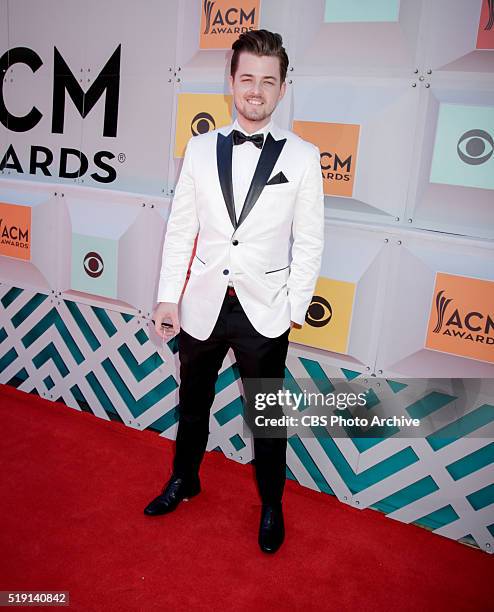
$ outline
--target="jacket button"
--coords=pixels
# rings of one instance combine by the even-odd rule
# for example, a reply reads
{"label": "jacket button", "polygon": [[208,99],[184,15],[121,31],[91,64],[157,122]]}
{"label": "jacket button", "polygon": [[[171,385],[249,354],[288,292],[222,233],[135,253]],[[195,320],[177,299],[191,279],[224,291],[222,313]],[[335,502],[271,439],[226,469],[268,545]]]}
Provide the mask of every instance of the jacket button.
{"label": "jacket button", "polygon": [[224,276],[225,275],[229,274],[229,270],[228,269],[224,269],[223,272]]}
{"label": "jacket button", "polygon": [[235,238],[232,242],[232,243],[234,246],[238,245],[238,240],[236,239]]}

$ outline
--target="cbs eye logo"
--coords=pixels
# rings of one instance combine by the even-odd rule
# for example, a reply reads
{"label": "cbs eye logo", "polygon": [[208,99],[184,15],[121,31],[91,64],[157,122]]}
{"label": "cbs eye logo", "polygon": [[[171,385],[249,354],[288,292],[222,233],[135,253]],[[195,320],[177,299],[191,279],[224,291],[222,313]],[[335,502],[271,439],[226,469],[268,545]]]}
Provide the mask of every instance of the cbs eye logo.
{"label": "cbs eye logo", "polygon": [[494,141],[491,135],[486,131],[479,129],[474,129],[466,132],[460,137],[457,146],[457,151],[458,155],[462,161],[469,165],[480,165],[488,161],[493,154],[494,146]]}
{"label": "cbs eye logo", "polygon": [[215,121],[212,115],[206,112],[201,112],[194,116],[191,122],[191,132],[193,136],[206,133],[215,129],[216,129]]}
{"label": "cbs eye logo", "polygon": [[103,259],[98,253],[94,252],[88,252],[85,256],[83,262],[84,269],[87,274],[93,278],[97,278],[103,273],[104,267]]}
{"label": "cbs eye logo", "polygon": [[333,314],[331,305],[326,299],[321,296],[314,296],[308,309],[305,318],[306,323],[307,323],[313,327],[323,327],[329,323]]}

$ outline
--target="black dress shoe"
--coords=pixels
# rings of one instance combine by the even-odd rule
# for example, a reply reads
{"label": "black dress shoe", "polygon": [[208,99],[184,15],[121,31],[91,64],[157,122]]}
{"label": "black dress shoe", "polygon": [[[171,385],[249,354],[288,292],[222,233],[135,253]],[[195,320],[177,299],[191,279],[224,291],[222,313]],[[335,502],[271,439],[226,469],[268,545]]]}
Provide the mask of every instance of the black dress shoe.
{"label": "black dress shoe", "polygon": [[144,510],[145,515],[161,515],[173,511],[183,499],[189,498],[198,494],[201,490],[199,478],[192,482],[179,477],[172,476],[163,489],[161,494],[149,503]]}
{"label": "black dress shoe", "polygon": [[285,537],[283,514],[281,504],[277,505],[273,505],[263,504],[262,507],[258,541],[260,547],[263,552],[270,553],[276,552],[283,542]]}

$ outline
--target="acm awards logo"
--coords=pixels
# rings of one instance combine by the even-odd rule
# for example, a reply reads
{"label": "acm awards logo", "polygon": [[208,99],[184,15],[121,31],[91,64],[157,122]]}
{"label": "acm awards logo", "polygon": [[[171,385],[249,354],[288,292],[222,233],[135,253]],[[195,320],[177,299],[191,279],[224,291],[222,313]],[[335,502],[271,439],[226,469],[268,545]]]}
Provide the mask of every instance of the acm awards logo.
{"label": "acm awards logo", "polygon": [[84,257],[83,262],[83,268],[87,275],[93,278],[98,278],[103,274],[104,268],[104,264],[103,259],[99,253],[92,251],[87,253]]}
{"label": "acm awards logo", "polygon": [[488,362],[494,363],[494,313],[492,309],[494,304],[494,281],[479,278],[462,276],[437,271],[427,328],[425,347],[441,352]]}
{"label": "acm awards logo", "polygon": [[13,224],[9,225],[3,218],[0,218],[0,244],[2,247],[2,252],[4,252],[5,247],[14,247],[18,249],[29,249],[29,230],[27,226],[21,227],[19,225]]}
{"label": "acm awards logo", "polygon": [[321,162],[321,168],[323,179],[334,181],[350,181],[352,177],[352,154],[342,160],[336,152],[321,151],[320,156]]}
{"label": "acm awards logo", "polygon": [[458,155],[463,162],[469,165],[480,165],[487,162],[493,156],[494,146],[494,141],[492,136],[484,130],[480,129],[473,129],[465,132],[460,138],[457,145],[457,151]]}
{"label": "acm awards logo", "polygon": [[3,202],[0,202],[0,255],[4,255],[15,258],[25,260],[30,260],[31,253],[30,248],[31,225],[32,217],[32,210],[30,206],[20,205]]}
{"label": "acm awards logo", "polygon": [[200,48],[216,48],[221,49],[230,48],[232,43],[240,34],[257,28],[259,8],[259,0],[204,0],[202,4]]}
{"label": "acm awards logo", "polygon": [[255,17],[256,10],[254,7],[249,13],[245,12],[241,6],[239,8],[232,6],[223,11],[219,8],[215,8],[216,1],[203,0],[203,9],[206,23],[203,34],[239,34],[254,29]]}
{"label": "acm awards logo", "polygon": [[483,0],[481,8],[479,23],[476,48],[479,49],[494,49],[494,0]]}
{"label": "acm awards logo", "polygon": [[487,8],[488,16],[487,21],[485,25],[484,30],[488,31],[492,30],[492,28],[494,24],[494,0],[485,0],[486,5],[487,3]]}
{"label": "acm awards logo", "polygon": [[320,149],[321,170],[326,194],[351,197],[353,193],[353,187],[355,176],[355,163],[358,147],[360,126],[353,124],[326,124],[326,137]]}
{"label": "acm awards logo", "polygon": [[352,197],[353,193],[353,187],[356,174],[356,164],[360,132],[360,124],[347,124],[293,120],[293,131],[303,138],[316,145],[320,151],[320,160],[323,182],[324,194],[328,195]]}
{"label": "acm awards logo", "polygon": [[[67,93],[83,120],[89,114],[100,98],[104,95],[104,121],[102,135],[109,138],[116,138],[117,134],[119,99],[121,44],[116,49],[85,92],[78,79],[73,73],[56,47],[54,49],[53,94],[51,105],[51,134],[63,134]],[[32,143],[28,154],[20,155],[10,143],[0,162],[0,170],[9,168],[20,174],[28,173],[34,175],[57,176],[61,178],[75,178],[84,176],[89,171],[90,161],[84,152],[74,148],[61,147],[58,155],[59,159],[58,169],[54,167],[54,152],[47,147]],[[28,113],[21,116],[13,109],[8,109],[3,98],[3,78],[0,84],[0,121],[8,131],[18,133],[28,132],[37,126],[45,116],[36,106],[32,106]],[[17,47],[7,51],[0,59],[0,74],[6,73],[8,69],[17,64],[25,64],[35,74],[43,64],[42,58],[33,50],[27,47]],[[95,153],[91,162],[95,169],[89,176],[98,183],[112,183],[117,177],[116,170],[110,162],[117,156],[110,150],[102,150]],[[78,165],[76,170],[69,170],[69,165]]]}
{"label": "acm awards logo", "polygon": [[331,304],[322,296],[318,295],[314,295],[307,311],[305,318],[305,322],[312,327],[319,328],[323,327],[329,324],[333,315],[333,310]]}
{"label": "acm awards logo", "polygon": [[[432,331],[433,333],[460,338],[463,340],[482,343],[488,345],[494,345],[494,335],[490,336],[488,334],[494,334],[494,319],[488,314],[473,310],[468,312],[463,312],[458,308],[454,308],[454,299],[446,297],[444,290],[440,290],[436,295],[435,301],[436,315],[436,324]],[[453,311],[448,307],[452,304]]]}

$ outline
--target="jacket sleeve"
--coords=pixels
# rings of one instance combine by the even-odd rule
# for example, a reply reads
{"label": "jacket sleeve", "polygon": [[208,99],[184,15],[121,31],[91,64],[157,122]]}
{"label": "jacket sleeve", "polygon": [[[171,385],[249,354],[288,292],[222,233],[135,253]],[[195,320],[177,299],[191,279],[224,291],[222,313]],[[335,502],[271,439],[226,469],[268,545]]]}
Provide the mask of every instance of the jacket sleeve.
{"label": "jacket sleeve", "polygon": [[180,176],[176,186],[175,193],[171,207],[171,211],[168,219],[163,247],[162,261],[157,296],[157,302],[170,302],[178,304],[184,284],[195,238],[199,229],[199,222],[196,207],[196,197],[192,162],[193,136],[187,144]]}
{"label": "jacket sleeve", "polygon": [[324,200],[323,185],[320,164],[320,153],[317,147],[313,146],[308,164],[303,177],[297,194],[292,229],[293,240],[292,245],[292,257],[290,273],[287,283],[289,292],[288,296],[291,314],[291,320],[302,325],[305,321],[306,312],[311,302],[320,271],[324,246]]}

